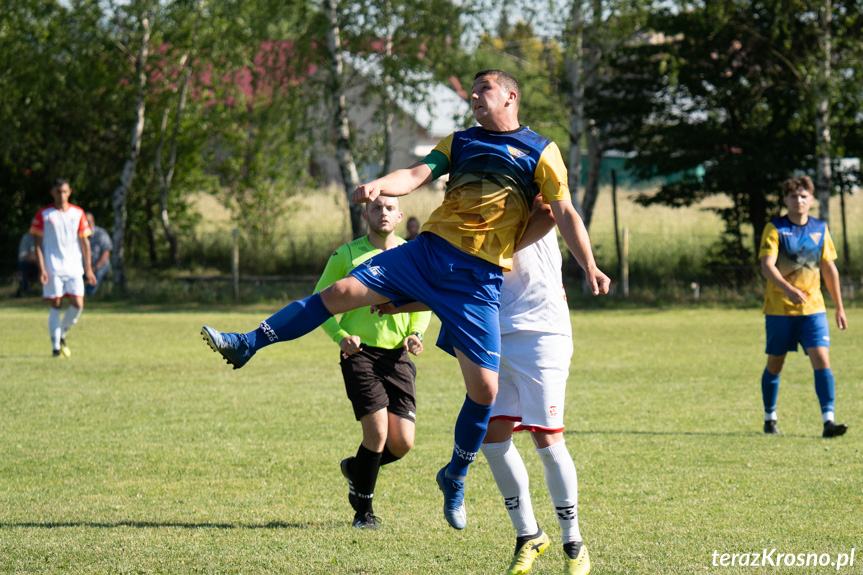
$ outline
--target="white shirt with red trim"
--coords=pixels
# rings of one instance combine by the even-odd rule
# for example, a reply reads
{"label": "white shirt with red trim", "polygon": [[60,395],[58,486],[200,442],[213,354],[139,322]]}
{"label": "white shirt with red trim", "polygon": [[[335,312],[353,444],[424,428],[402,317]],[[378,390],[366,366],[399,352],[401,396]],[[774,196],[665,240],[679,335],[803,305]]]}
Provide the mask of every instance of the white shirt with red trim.
{"label": "white shirt with red trim", "polygon": [[30,232],[42,238],[42,249],[45,268],[49,274],[63,276],[80,276],[84,275],[83,257],[78,238],[87,237],[92,233],[84,212],[80,207],[70,204],[66,210],[60,210],[52,205],[44,208],[37,213],[31,224]]}
{"label": "white shirt with red trim", "polygon": [[513,269],[504,273],[500,299],[500,326],[502,335],[518,331],[529,331],[554,334],[571,335],[572,331],[568,306],[562,280],[562,258],[555,229],[552,229],[546,236],[533,244],[515,253],[513,259]]}

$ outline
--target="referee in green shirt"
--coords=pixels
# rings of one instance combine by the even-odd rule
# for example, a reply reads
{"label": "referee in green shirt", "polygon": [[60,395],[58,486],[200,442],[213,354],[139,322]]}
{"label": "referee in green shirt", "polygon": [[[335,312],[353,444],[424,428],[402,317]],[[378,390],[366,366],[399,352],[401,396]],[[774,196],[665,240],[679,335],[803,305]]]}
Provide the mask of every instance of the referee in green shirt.
{"label": "referee in green shirt", "polygon": [[[338,321],[333,316],[320,327],[340,346],[342,370],[347,394],[352,403],[356,419],[362,424],[363,438],[356,455],[341,461],[341,470],[349,484],[349,500],[355,512],[353,526],[362,529],[379,529],[379,519],[374,515],[372,502],[374,490],[380,467],[403,457],[413,446],[415,427],[416,398],[415,383],[416,369],[407,352],[417,355],[423,351],[422,338],[430,320],[430,311],[379,316],[366,307],[344,313]],[[397,197],[381,197],[368,204],[363,216],[369,227],[369,234],[341,246],[331,257],[314,291],[320,291],[346,276],[350,271],[375,255],[404,243],[394,232],[396,226],[403,218]]]}

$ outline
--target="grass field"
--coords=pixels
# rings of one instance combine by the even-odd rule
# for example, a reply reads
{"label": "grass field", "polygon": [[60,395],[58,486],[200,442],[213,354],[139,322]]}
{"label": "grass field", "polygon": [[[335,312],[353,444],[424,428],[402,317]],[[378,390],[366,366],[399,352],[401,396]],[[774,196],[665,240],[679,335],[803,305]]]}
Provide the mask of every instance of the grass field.
{"label": "grass field", "polygon": [[[268,347],[241,371],[230,371],[202,342],[198,332],[204,322],[223,329],[248,329],[273,310],[90,306],[68,338],[72,359],[52,360],[46,330],[47,306],[34,302],[13,308],[7,301],[0,308],[0,456],[0,573],[104,573],[503,574],[508,564],[515,536],[483,457],[472,467],[467,490],[468,529],[457,533],[444,523],[434,473],[450,456],[453,420],[464,395],[454,359],[431,347],[419,358],[417,446],[405,460],[383,469],[376,491],[376,512],[384,521],[381,532],[354,531],[339,461],[356,450],[360,431],[343,391],[335,346],[320,331],[294,343]],[[838,572],[863,574],[863,310],[849,311],[849,331],[834,330],[832,356],[838,391],[838,418],[851,424],[848,436],[831,440],[820,438],[820,416],[807,360],[800,354],[789,357],[780,393],[780,437],[761,434],[762,318],[756,310],[578,311],[572,315],[578,345],[567,395],[566,441],[579,469],[580,523],[598,575],[724,573],[835,573],[836,567],[713,567],[713,554],[760,552],[838,554],[856,549],[856,563]],[[544,485],[539,459],[522,433],[516,440],[531,473],[537,519],[555,542],[559,533]],[[556,543],[535,565],[535,575],[561,573],[562,552]]]}

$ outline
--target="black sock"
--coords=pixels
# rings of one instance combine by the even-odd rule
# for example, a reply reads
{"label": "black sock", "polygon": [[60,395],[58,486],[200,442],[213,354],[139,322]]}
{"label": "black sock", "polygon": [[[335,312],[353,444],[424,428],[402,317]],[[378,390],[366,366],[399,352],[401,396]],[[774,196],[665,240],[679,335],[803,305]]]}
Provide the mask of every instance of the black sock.
{"label": "black sock", "polygon": [[517,539],[515,553],[517,553],[529,540],[534,539],[538,537],[543,533],[540,527],[535,534],[531,535],[523,536],[517,536]]}
{"label": "black sock", "polygon": [[380,465],[383,466],[401,459],[402,458],[396,456],[390,451],[386,445],[385,445],[383,453],[381,455]]}
{"label": "black sock", "polygon": [[583,544],[582,540],[573,542],[564,543],[563,547],[565,552],[569,558],[573,559],[577,558]]}
{"label": "black sock", "polygon": [[382,454],[370,451],[361,444],[353,463],[353,468],[354,486],[358,500],[358,512],[372,511],[372,501],[374,490],[380,467]]}

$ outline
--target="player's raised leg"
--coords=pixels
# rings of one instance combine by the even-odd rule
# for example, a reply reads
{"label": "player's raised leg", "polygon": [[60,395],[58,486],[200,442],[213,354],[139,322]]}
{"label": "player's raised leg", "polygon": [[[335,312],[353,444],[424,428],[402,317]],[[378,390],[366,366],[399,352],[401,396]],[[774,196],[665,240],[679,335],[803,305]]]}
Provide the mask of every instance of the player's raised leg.
{"label": "player's raised leg", "polygon": [[307,334],[319,326],[332,315],[363,307],[386,302],[387,298],[368,288],[351,275],[341,280],[324,290],[300,300],[293,302],[262,322],[257,329],[247,333],[224,333],[207,326],[202,327],[201,333],[204,339],[213,350],[221,354],[229,365],[236,369],[243,367],[258,350],[276,342],[293,340]]}
{"label": "player's raised leg", "polygon": [[448,523],[455,529],[464,529],[466,525],[466,508],[464,502],[464,488],[468,467],[475,459],[485,436],[491,411],[497,392],[497,372],[474,363],[461,350],[455,350],[464,377],[467,393],[455,426],[453,455],[450,462],[437,473],[437,482],[444,495],[444,515]]}

